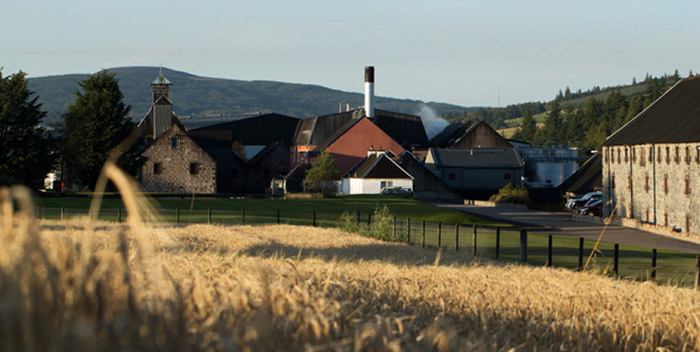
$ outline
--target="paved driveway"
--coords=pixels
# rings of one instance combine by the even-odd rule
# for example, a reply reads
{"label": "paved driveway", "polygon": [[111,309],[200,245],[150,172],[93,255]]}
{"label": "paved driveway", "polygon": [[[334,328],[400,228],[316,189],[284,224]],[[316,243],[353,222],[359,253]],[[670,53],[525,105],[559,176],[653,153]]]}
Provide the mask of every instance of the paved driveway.
{"label": "paved driveway", "polygon": [[[437,203],[438,207],[454,209],[497,221],[522,225],[542,227],[535,232],[547,234],[580,237],[596,240],[603,230],[604,225],[593,223],[574,221],[569,213],[553,213],[530,210],[520,210],[466,205]],[[668,236],[660,235],[640,230],[620,226],[610,225],[605,232],[602,241],[622,244],[661,249],[665,249],[689,253],[700,253],[700,243],[693,242]]]}

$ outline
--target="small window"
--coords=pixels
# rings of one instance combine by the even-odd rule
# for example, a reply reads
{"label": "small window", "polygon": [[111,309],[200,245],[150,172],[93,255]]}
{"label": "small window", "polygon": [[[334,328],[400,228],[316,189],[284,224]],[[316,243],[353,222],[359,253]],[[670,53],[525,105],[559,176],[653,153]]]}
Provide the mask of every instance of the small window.
{"label": "small window", "polygon": [[614,172],[611,177],[611,182],[612,188],[615,188],[616,186],[615,181],[615,177]]}
{"label": "small window", "polygon": [[504,173],[504,180],[511,180],[512,176],[512,174],[510,173]]}
{"label": "small window", "polygon": [[614,164],[615,162],[615,149],[613,148],[612,147],[610,151],[611,153],[611,163]]}
{"label": "small window", "polygon": [[690,190],[691,192],[690,185],[690,180],[691,179],[687,178],[685,180],[685,195],[690,195]]}
{"label": "small window", "polygon": [[636,162],[636,148],[634,147],[630,148],[633,150],[631,150],[632,156],[632,162]]}
{"label": "small window", "polygon": [[617,157],[618,163],[622,163],[621,154],[621,148],[618,148],[617,151]]}
{"label": "small window", "polygon": [[666,149],[666,163],[669,164],[670,164],[671,157],[670,156],[670,147],[667,146]]}
{"label": "small window", "polygon": [[669,223],[668,218],[668,213],[664,213],[664,226],[668,226]]}
{"label": "small window", "polygon": [[180,146],[180,138],[178,137],[172,137],[171,140],[171,148],[179,148]]}
{"label": "small window", "polygon": [[649,147],[649,153],[648,160],[651,164],[653,161],[653,147]]}
{"label": "small window", "polygon": [[676,146],[675,151],[675,156],[674,160],[676,164],[680,163],[680,151],[678,146]]}
{"label": "small window", "polygon": [[660,163],[662,162],[662,154],[661,147],[657,147],[657,162]]}
{"label": "small window", "polygon": [[626,164],[629,160],[628,155],[628,148],[625,148],[624,153],[624,161]]}
{"label": "small window", "polygon": [[199,174],[200,168],[200,164],[198,163],[190,163],[190,174],[194,175]]}
{"label": "small window", "polygon": [[450,180],[455,180],[456,178],[456,177],[455,173],[449,173],[448,178]]}
{"label": "small window", "polygon": [[639,157],[640,162],[640,166],[645,166],[646,162],[646,160],[645,151],[646,151],[644,147],[640,147],[640,159]]}
{"label": "small window", "polygon": [[668,194],[669,189],[668,184],[668,178],[666,175],[664,178],[664,193],[667,194]]}
{"label": "small window", "polygon": [[380,189],[389,188],[393,187],[393,181],[381,181],[380,184]]}
{"label": "small window", "polygon": [[153,163],[153,173],[156,174],[162,174],[162,164],[160,163]]}
{"label": "small window", "polygon": [[609,148],[603,148],[604,161],[606,164],[609,160]]}
{"label": "small window", "polygon": [[691,156],[690,147],[688,146],[686,146],[685,151],[685,163],[689,165],[691,161]]}
{"label": "small window", "polygon": [[628,176],[628,189],[630,189],[631,191],[632,187],[632,176]]}
{"label": "small window", "polygon": [[645,191],[648,193],[650,189],[649,181],[649,177],[650,176],[646,175],[645,180]]}

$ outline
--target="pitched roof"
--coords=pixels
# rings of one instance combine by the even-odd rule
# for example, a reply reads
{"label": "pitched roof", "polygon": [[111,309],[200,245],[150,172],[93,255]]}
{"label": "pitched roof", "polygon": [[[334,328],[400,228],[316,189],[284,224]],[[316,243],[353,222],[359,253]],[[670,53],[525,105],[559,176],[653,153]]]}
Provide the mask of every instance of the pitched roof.
{"label": "pitched roof", "polygon": [[359,122],[362,118],[358,119],[348,120],[344,125],[339,128],[333,133],[325,140],[316,146],[313,150],[316,151],[321,151],[323,150],[335,142],[339,138],[343,135]]}
{"label": "pitched roof", "polygon": [[682,79],[658,99],[630,121],[607,138],[603,145],[607,146],[618,145],[631,145],[651,143],[690,143],[700,141],[700,77]]}
{"label": "pitched roof", "polygon": [[446,149],[432,148],[428,151],[433,155],[435,163],[438,167],[478,168],[519,168],[524,166],[524,162],[520,154],[514,149],[486,148],[454,148]]}
{"label": "pitched roof", "polygon": [[445,148],[451,146],[456,139],[464,135],[465,131],[473,124],[473,121],[467,121],[465,122],[454,122],[445,127],[442,131],[433,137],[430,141],[430,145],[441,148]]}
{"label": "pitched roof", "polygon": [[[326,141],[337,133],[339,129],[346,127],[350,121],[359,119],[365,116],[364,108],[355,109],[355,110],[300,120],[295,134],[294,145],[318,145]],[[417,116],[375,109],[375,116],[372,120],[376,126],[377,126],[398,143],[405,147],[416,146],[427,146],[428,140],[421,119]]]}
{"label": "pitched roof", "polygon": [[394,179],[399,178],[414,178],[389,157],[383,153],[378,155],[374,154],[366,157],[346,173],[344,177],[348,178],[390,178]]}
{"label": "pitched roof", "polygon": [[196,118],[184,119],[184,124],[194,131],[217,130],[227,130],[231,135],[231,140],[239,142],[244,145],[267,145],[279,141],[283,142],[288,145],[292,144],[299,119],[294,117],[273,113],[259,115],[249,116],[226,117],[210,118]]}
{"label": "pitched roof", "polygon": [[568,192],[576,194],[583,194],[602,189],[602,162],[601,153],[597,153],[591,157],[575,172],[557,187],[564,192]]}

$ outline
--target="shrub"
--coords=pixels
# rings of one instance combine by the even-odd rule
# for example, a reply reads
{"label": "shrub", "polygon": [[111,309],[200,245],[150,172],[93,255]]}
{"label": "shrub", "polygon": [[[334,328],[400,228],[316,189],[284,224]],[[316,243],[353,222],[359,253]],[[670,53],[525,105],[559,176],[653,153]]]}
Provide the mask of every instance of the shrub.
{"label": "shrub", "polygon": [[530,198],[527,190],[523,188],[518,188],[513,185],[513,183],[510,183],[500,189],[498,193],[491,196],[488,201],[499,203],[524,204],[530,206],[531,204]]}

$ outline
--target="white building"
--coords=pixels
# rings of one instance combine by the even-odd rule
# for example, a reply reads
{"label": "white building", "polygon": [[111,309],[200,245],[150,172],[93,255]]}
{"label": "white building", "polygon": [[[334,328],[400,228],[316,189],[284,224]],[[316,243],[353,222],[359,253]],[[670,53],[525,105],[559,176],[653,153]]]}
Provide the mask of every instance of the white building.
{"label": "white building", "polygon": [[381,151],[369,151],[368,156],[356,165],[345,174],[342,180],[341,194],[380,194],[386,188],[396,188],[400,187],[403,190],[413,190],[413,177],[396,163],[385,153]]}

